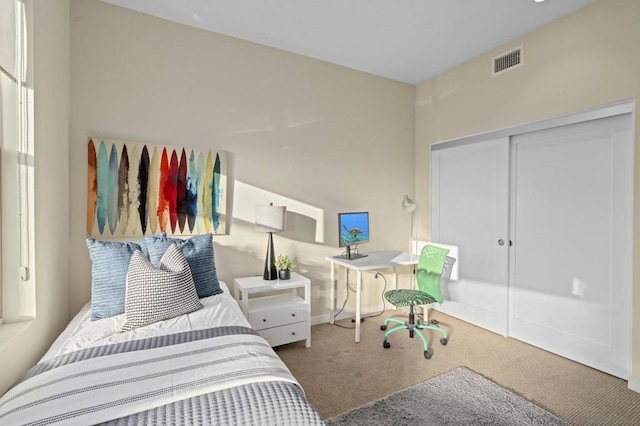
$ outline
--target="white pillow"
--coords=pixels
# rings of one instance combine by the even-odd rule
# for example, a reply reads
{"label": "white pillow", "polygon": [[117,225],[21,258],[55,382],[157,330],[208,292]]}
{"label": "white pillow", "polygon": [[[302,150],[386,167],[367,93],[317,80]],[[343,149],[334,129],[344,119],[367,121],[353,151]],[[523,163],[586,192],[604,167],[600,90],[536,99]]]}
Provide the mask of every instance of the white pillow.
{"label": "white pillow", "polygon": [[188,263],[181,250],[177,248],[176,244],[172,244],[162,257],[158,266],[154,266],[139,250],[135,251],[131,258],[128,269],[126,279],[125,314],[126,321],[120,332],[128,331],[157,322],[195,311],[203,307],[199,300]]}

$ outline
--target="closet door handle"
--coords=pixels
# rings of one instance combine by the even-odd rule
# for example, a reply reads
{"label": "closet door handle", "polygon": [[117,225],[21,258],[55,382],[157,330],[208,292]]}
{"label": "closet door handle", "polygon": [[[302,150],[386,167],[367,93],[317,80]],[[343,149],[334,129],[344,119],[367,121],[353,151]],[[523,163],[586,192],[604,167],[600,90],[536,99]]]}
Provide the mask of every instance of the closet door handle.
{"label": "closet door handle", "polygon": [[498,245],[503,246],[505,242],[504,241],[503,239],[499,239],[498,241]]}

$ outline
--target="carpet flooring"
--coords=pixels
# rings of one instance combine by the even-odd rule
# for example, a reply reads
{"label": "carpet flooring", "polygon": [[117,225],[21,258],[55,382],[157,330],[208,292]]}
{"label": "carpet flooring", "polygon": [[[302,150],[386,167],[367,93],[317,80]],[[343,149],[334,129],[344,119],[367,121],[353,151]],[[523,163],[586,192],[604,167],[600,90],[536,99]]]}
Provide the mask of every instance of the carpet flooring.
{"label": "carpet flooring", "polygon": [[[382,348],[383,333],[379,326],[387,316],[407,317],[402,311],[387,310],[380,316],[367,318],[362,324],[361,343],[354,343],[354,328],[342,328],[336,325],[322,324],[311,327],[311,348],[306,348],[303,341],[277,347],[276,351],[303,387],[308,399],[325,419],[343,413],[461,366],[468,368],[574,425],[640,425],[640,394],[627,388],[627,381],[607,374],[511,338],[501,336],[439,312],[432,312],[431,318],[438,319],[449,335],[449,343],[442,347],[435,332],[426,332],[425,336],[432,343],[433,355],[430,360],[424,359],[421,340],[410,339],[408,333],[398,332],[390,336],[390,349]],[[350,319],[337,322],[344,327],[353,327]]]}
{"label": "carpet flooring", "polygon": [[552,414],[521,397],[488,380],[480,375],[464,367],[459,367],[450,371],[337,416],[326,420],[329,426],[402,425],[488,425],[499,425],[564,426],[568,424]]}

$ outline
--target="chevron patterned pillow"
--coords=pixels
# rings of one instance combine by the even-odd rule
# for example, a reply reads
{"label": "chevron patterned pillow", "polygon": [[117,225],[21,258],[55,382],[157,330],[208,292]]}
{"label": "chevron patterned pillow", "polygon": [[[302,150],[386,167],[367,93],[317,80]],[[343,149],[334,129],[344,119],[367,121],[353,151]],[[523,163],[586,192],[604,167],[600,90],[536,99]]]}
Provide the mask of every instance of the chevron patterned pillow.
{"label": "chevron patterned pillow", "polygon": [[126,283],[125,310],[126,321],[120,332],[128,331],[157,322],[195,311],[203,307],[198,298],[190,268],[182,251],[173,243],[162,257],[158,266],[154,266],[139,250],[135,251],[131,258],[127,272]]}

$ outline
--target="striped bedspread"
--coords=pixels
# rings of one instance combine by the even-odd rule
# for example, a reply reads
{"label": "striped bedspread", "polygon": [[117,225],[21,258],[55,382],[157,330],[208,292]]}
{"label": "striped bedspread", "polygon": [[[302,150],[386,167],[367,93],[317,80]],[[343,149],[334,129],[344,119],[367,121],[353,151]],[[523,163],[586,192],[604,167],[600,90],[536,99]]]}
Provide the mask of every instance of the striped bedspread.
{"label": "striped bedspread", "polygon": [[0,399],[0,424],[16,425],[21,424],[45,425],[54,424],[270,424],[323,424],[320,416],[307,402],[301,389],[289,371],[264,339],[253,330],[242,326],[225,326],[184,332],[88,348],[58,356],[39,363],[26,373],[17,384]]}

